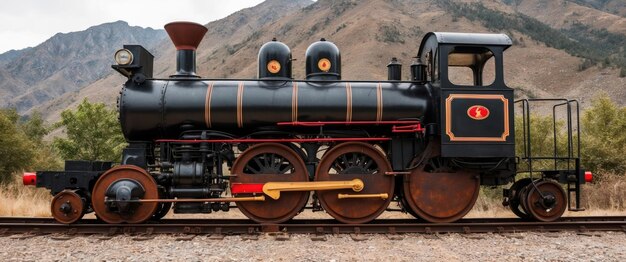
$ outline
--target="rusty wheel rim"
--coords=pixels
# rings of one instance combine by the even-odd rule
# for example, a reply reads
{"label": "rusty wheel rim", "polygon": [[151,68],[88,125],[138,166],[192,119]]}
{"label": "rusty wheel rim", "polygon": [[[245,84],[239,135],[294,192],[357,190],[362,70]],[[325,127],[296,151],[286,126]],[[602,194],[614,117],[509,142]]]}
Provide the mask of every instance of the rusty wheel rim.
{"label": "rusty wheel rim", "polygon": [[[298,154],[285,145],[273,143],[266,143],[250,147],[239,156],[234,163],[231,172],[237,176],[231,178],[231,183],[254,183],[263,184],[269,182],[304,182],[308,181],[308,177],[305,164]],[[275,200],[266,196],[265,201],[253,202],[237,202],[236,204],[241,212],[249,218],[259,223],[265,223],[269,224],[280,223],[290,220],[300,212],[305,206],[309,197],[309,191],[302,191],[298,192],[282,192],[280,198]],[[239,194],[236,196],[249,196],[252,194]]]}
{"label": "rusty wheel rim", "polygon": [[[556,220],[562,216],[567,207],[567,198],[564,190],[561,185],[551,180],[545,180],[536,184],[536,187],[529,184],[526,199],[526,206],[530,214],[537,220],[545,222],[551,222]],[[546,206],[542,200],[542,195],[554,198],[554,205]]]}
{"label": "rusty wheel rim", "polygon": [[[360,179],[364,182],[364,189],[357,193],[350,189],[320,191],[316,192],[318,198],[325,211],[338,221],[345,223],[366,223],[372,221],[385,211],[392,199],[395,183],[395,178],[384,174],[392,170],[392,168],[384,155],[373,146],[365,143],[344,143],[332,148],[324,155],[317,168],[315,181],[330,181]],[[387,199],[375,198],[338,199],[338,194],[378,194],[381,193],[388,193]]]}
{"label": "rusty wheel rim", "polygon": [[423,164],[412,171],[410,175],[404,177],[404,195],[407,203],[414,213],[424,220],[435,223],[445,223],[455,221],[465,216],[473,207],[477,199],[480,188],[480,182],[476,174],[471,172],[463,171],[452,172],[444,170],[432,169],[431,164]]}
{"label": "rusty wheel rim", "polygon": [[92,192],[92,206],[97,216],[104,221],[108,223],[141,223],[151,218],[158,208],[159,203],[155,202],[145,203],[140,203],[133,214],[124,216],[108,210],[105,203],[106,193],[107,189],[115,182],[121,179],[131,179],[141,184],[145,192],[143,199],[159,199],[157,184],[153,177],[145,170],[136,166],[128,165],[121,165],[110,169],[100,176],[96,183]]}
{"label": "rusty wheel rim", "polygon": [[73,223],[77,221],[82,218],[84,214],[85,204],[83,199],[73,190],[65,190],[55,195],[51,203],[51,212],[54,219],[60,223],[69,224]]}
{"label": "rusty wheel rim", "polygon": [[521,211],[528,215],[530,217],[528,218],[533,218],[531,213],[529,211],[527,205],[528,187],[533,185],[529,184],[521,188],[520,192],[519,193],[519,198]]}
{"label": "rusty wheel rim", "polygon": [[509,189],[511,192],[511,197],[509,200],[509,207],[514,214],[523,219],[530,219],[531,217],[522,205],[525,197],[526,196],[521,194],[524,188],[533,181],[529,178],[523,178],[513,183],[513,184]]}

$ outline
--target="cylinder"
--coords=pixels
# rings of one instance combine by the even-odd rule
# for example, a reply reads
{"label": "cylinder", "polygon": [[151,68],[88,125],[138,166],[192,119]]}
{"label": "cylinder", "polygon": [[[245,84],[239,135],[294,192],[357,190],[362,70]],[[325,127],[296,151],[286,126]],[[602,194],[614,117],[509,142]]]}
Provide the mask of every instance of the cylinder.
{"label": "cylinder", "polygon": [[178,162],[174,164],[173,181],[174,185],[192,185],[190,186],[198,185],[202,185],[204,181],[204,169],[203,163],[199,162],[186,162],[184,163]]}
{"label": "cylinder", "polygon": [[388,70],[388,80],[393,81],[400,81],[401,79],[401,72],[402,64],[398,62],[397,58],[393,57],[390,62],[387,66]]}
{"label": "cylinder", "polygon": [[187,198],[201,198],[208,197],[210,192],[208,188],[204,187],[192,188],[185,188],[171,187],[169,191],[170,193],[170,197]]}

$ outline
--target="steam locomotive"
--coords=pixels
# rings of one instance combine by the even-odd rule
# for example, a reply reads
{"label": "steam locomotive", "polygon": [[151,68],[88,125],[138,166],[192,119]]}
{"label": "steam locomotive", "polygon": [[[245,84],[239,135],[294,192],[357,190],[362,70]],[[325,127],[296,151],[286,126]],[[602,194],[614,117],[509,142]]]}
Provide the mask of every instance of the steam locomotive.
{"label": "steam locomotive", "polygon": [[[504,83],[503,52],[513,44],[505,34],[429,33],[422,40],[416,59],[410,66],[410,81],[401,81],[401,65],[394,59],[387,67],[389,80],[342,81],[340,51],[336,45],[323,39],[310,45],[306,51],[306,79],[298,80],[292,78],[292,55],[288,46],[274,39],[261,47],[258,56],[258,79],[203,79],[195,71],[196,49],[207,31],[203,25],[187,22],[174,22],[164,26],[177,50],[176,73],[165,79],[153,79],[153,55],[140,45],[126,45],[115,53],[113,69],[128,78],[118,98],[119,120],[128,145],[124,150],[121,163],[90,161],[66,161],[65,171],[43,171],[24,175],[24,184],[48,188],[54,196],[50,207],[53,217],[60,223],[74,223],[90,212],[107,223],[140,223],[152,219],[160,219],[172,209],[176,213],[211,213],[236,208],[253,221],[272,224],[286,222],[306,208],[326,212],[338,221],[346,223],[366,223],[375,219],[395,201],[404,211],[429,222],[453,222],[465,216],[475,204],[481,185],[513,185],[503,192],[504,202],[521,218],[554,222],[568,209],[579,210],[580,185],[592,176],[580,167],[579,144],[573,134],[578,107],[575,100],[551,99],[524,99],[514,102],[514,91]],[[555,102],[555,110],[562,108],[567,112],[569,133],[566,156],[557,155],[549,156],[534,156],[531,151],[530,110],[532,102]],[[516,156],[514,106],[522,107],[524,153]],[[464,85],[455,84],[449,77],[456,68],[470,68],[472,83]],[[490,61],[494,66],[492,83],[483,82],[485,65]],[[544,160],[555,161],[551,168],[538,168],[532,164]],[[517,174],[523,171],[528,177],[515,179]]]}

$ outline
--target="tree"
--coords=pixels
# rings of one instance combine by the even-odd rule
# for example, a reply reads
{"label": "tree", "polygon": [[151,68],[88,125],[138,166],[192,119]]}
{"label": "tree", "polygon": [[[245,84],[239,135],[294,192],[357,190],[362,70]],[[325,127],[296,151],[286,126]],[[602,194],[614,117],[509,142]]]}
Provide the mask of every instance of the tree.
{"label": "tree", "polygon": [[592,106],[586,110],[581,118],[581,125],[583,126],[581,132],[582,145],[581,156],[585,168],[600,174],[605,173],[614,173],[622,176],[626,171],[626,132],[626,107],[619,107],[611,101],[607,94],[603,94],[594,98]]}
{"label": "tree", "polygon": [[[554,124],[552,116],[532,114],[530,117],[530,156],[535,157],[552,157],[555,155],[554,146],[554,131],[556,128],[557,148],[556,156],[563,157],[567,155],[567,135],[564,120],[558,120]],[[525,143],[523,119],[520,115],[515,118],[515,133],[516,155],[521,156],[525,156],[524,150],[527,150]],[[533,160],[533,170],[542,169],[549,169],[554,167],[554,160]],[[520,171],[528,171],[528,166],[521,163],[518,167]]]}
{"label": "tree", "polygon": [[25,134],[32,141],[40,144],[43,140],[44,136],[48,134],[50,130],[44,123],[42,116],[39,112],[34,112],[26,121],[20,124],[21,128]]}
{"label": "tree", "polygon": [[44,141],[44,137],[49,134],[51,130],[50,126],[46,125],[42,116],[39,112],[34,112],[23,122],[19,123],[19,127],[34,145],[36,149],[32,165],[29,167],[31,171],[47,171],[62,170],[63,162],[58,153],[49,141]]}
{"label": "tree", "polygon": [[34,145],[22,131],[17,126],[19,117],[14,110],[2,110],[0,113],[0,183],[5,183],[11,181],[11,176],[16,172],[21,171],[30,166],[33,162],[33,158],[35,154],[34,149]]}
{"label": "tree", "polygon": [[64,110],[61,115],[62,120],[54,126],[59,127],[64,127],[68,138],[55,138],[53,143],[54,147],[58,150],[63,158],[67,160],[89,160],[118,161],[121,157],[121,151],[126,145],[117,117],[115,110],[108,108],[102,103],[91,103],[86,99],[80,103],[76,110]]}

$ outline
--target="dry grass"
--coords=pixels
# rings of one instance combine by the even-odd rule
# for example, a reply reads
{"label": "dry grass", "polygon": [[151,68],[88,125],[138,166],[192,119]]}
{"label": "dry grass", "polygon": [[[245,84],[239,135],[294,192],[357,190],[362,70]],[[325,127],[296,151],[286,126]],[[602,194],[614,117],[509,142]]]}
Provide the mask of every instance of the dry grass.
{"label": "dry grass", "polygon": [[591,210],[606,210],[621,211],[624,215],[626,212],[626,174],[621,176],[609,174],[606,174],[602,176],[601,180],[594,183],[583,186],[582,202],[584,206]]}
{"label": "dry grass", "polygon": [[39,188],[30,187],[23,186],[20,180],[16,177],[15,181],[7,185],[0,186],[0,216],[17,216],[40,217],[50,217],[50,206],[51,196],[48,190]]}

